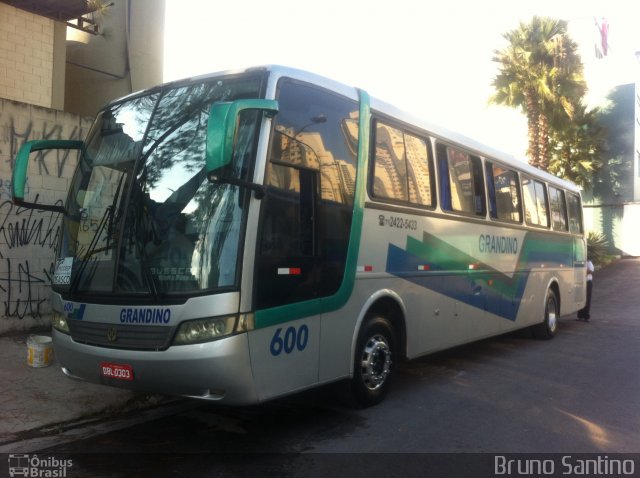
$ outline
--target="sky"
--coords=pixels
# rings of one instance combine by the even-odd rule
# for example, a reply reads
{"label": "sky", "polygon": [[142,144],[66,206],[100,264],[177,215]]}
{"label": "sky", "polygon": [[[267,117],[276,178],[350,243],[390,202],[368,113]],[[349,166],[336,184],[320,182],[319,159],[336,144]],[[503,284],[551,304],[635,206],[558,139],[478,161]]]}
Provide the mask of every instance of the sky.
{"label": "sky", "polygon": [[[640,16],[630,0],[422,0],[324,0],[320,3],[301,0],[235,0],[224,3],[210,0],[166,0],[164,80],[168,81],[206,73],[267,64],[280,64],[314,72],[359,88],[416,116],[452,129],[523,159],[527,147],[526,120],[521,113],[509,108],[487,104],[493,90],[491,83],[498,72],[498,64],[492,61],[493,51],[506,46],[503,33],[517,28],[520,22],[529,22],[535,14],[568,20],[570,36],[579,44],[589,90],[588,101],[591,106],[601,103],[612,87],[640,80],[640,64],[634,53],[640,50]],[[605,18],[609,25],[609,55],[598,60],[594,53],[597,31],[595,24]]]}

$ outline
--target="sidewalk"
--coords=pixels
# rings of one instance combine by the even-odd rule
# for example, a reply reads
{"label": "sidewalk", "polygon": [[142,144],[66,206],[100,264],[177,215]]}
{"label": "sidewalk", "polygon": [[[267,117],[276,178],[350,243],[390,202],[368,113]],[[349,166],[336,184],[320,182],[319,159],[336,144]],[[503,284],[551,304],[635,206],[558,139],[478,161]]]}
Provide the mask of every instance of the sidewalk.
{"label": "sidewalk", "polygon": [[[17,441],[31,436],[51,433],[55,433],[57,427],[81,420],[107,418],[126,411],[154,407],[171,399],[162,396],[138,394],[130,391],[71,379],[64,375],[54,357],[53,363],[49,367],[35,368],[27,365],[27,338],[29,333],[0,337],[0,445]],[[38,335],[51,335],[44,333]]]}

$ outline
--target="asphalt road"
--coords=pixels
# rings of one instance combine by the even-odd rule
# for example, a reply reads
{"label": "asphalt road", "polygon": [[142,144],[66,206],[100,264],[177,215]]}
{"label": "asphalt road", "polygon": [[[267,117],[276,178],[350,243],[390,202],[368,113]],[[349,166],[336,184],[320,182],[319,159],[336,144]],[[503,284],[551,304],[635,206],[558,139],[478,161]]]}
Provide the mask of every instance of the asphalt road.
{"label": "asphalt road", "polygon": [[[335,398],[333,387],[250,408],[220,408],[206,404],[171,416],[41,451],[41,455],[74,456],[74,472],[82,472],[82,476],[257,476],[324,476],[328,474],[358,476],[374,464],[379,472],[388,468],[394,474],[412,461],[426,453],[483,453],[469,456],[480,461],[494,459],[492,454],[531,453],[582,454],[640,453],[640,259],[625,259],[612,265],[595,275],[591,323],[584,323],[567,316],[561,320],[558,335],[551,341],[537,341],[524,333],[501,336],[403,364],[396,377],[393,390],[384,403],[370,409],[353,410]],[[428,476],[451,476],[448,467],[465,465],[448,454],[442,463],[433,463],[435,472]],[[636,472],[640,474],[640,460],[636,460]]]}

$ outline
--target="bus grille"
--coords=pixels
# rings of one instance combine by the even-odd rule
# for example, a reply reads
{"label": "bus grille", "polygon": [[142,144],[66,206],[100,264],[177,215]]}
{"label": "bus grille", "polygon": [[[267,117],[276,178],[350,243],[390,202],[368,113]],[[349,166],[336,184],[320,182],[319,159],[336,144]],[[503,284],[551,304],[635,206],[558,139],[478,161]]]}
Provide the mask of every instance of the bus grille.
{"label": "bus grille", "polygon": [[173,328],[164,326],[127,325],[96,323],[73,320],[69,320],[68,323],[73,340],[80,343],[105,347],[124,349],[147,350],[162,350],[169,347]]}

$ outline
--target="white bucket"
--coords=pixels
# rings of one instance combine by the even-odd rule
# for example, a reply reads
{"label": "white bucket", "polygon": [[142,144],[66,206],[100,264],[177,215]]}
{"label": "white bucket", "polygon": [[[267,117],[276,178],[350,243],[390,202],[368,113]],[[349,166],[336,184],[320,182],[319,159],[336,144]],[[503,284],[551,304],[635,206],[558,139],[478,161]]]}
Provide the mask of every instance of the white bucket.
{"label": "white bucket", "polygon": [[28,352],[27,357],[28,365],[32,367],[44,367],[48,366],[52,363],[53,355],[52,337],[44,336],[30,335],[27,340],[27,344]]}

